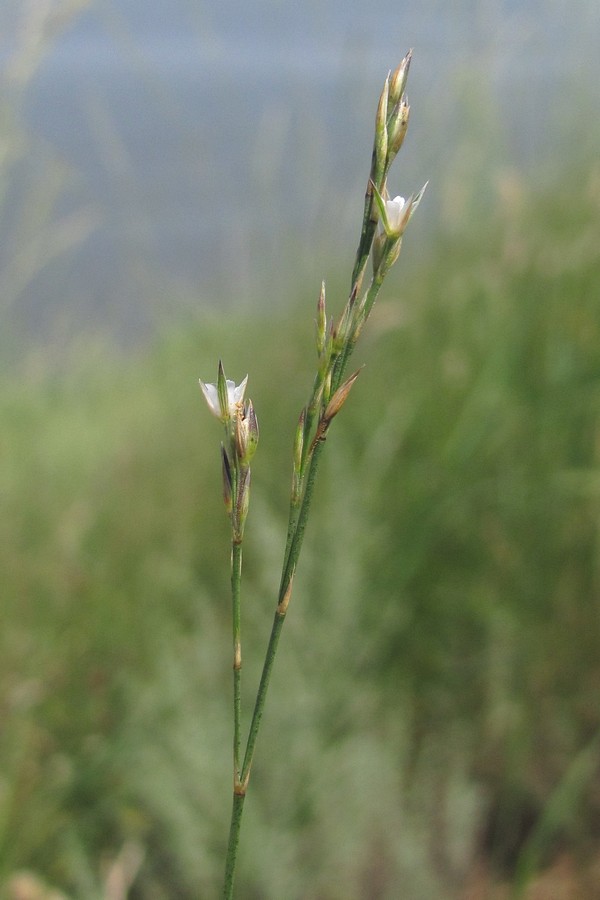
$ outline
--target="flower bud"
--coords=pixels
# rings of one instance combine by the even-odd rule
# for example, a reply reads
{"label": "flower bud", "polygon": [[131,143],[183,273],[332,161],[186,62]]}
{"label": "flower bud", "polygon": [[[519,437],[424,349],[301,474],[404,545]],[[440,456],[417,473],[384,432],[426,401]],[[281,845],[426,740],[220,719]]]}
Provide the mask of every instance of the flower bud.
{"label": "flower bud", "polygon": [[329,401],[322,416],[322,422],[328,425],[334,417],[339,412],[346,400],[353,386],[362,369],[358,369],[337,389]]}
{"label": "flower bud", "polygon": [[295,434],[293,453],[293,463],[294,471],[300,473],[302,466],[302,459],[305,433],[306,413],[306,408],[303,408],[301,412]]}
{"label": "flower bud", "polygon": [[372,254],[373,272],[376,273],[380,267],[387,238],[384,232],[378,232],[374,239],[372,247]]}
{"label": "flower bud", "polygon": [[330,399],[331,389],[332,371],[333,370],[329,369],[323,382],[322,398],[322,402],[324,406],[328,404]]}
{"label": "flower bud", "polygon": [[227,453],[227,452],[223,444],[221,444],[222,470],[223,492],[223,497],[227,513],[231,516],[232,506],[232,486],[231,467]]}
{"label": "flower bud", "polygon": [[393,107],[397,105],[401,100],[405,90],[410,64],[412,57],[412,50],[409,51],[397,68],[392,74],[390,78],[389,97],[389,104]]}
{"label": "flower bud", "polygon": [[302,480],[302,466],[306,421],[306,408],[303,409],[300,415],[294,438],[293,457],[292,490],[292,501],[297,502],[300,497]]}
{"label": "flower bud", "polygon": [[218,365],[217,390],[221,414],[221,418],[225,421],[230,418],[231,414],[229,399],[229,394],[227,386],[227,380],[225,376],[223,365],[220,359]]}
{"label": "flower bud", "polygon": [[374,152],[375,158],[375,164],[374,179],[379,184],[384,174],[388,150],[387,122],[388,112],[389,74],[385,82],[379,101],[376,118]]}
{"label": "flower bud", "polygon": [[250,399],[247,404],[246,415],[246,419],[248,423],[248,460],[250,460],[255,454],[259,439],[259,429],[258,422],[253,405]]}
{"label": "flower bud", "polygon": [[249,467],[239,471],[236,501],[232,527],[234,538],[238,542],[242,540],[245,523],[249,507],[250,494],[251,471]]}
{"label": "flower bud", "polygon": [[388,165],[390,165],[402,146],[408,127],[410,108],[406,102],[402,101],[399,105],[397,110],[391,119],[388,126]]}
{"label": "flower bud", "polygon": [[384,277],[397,260],[401,250],[402,238],[391,238],[381,233],[379,237],[382,239],[377,262],[375,252],[373,258],[374,273],[381,279]]}
{"label": "flower bud", "polygon": [[325,307],[325,283],[323,280],[321,287],[317,308],[316,331],[316,339],[317,353],[320,359],[325,347],[327,336],[327,323]]}
{"label": "flower bud", "polygon": [[242,465],[248,465],[254,454],[258,444],[259,432],[257,420],[251,400],[247,400],[242,409],[238,409],[235,421],[235,430],[234,432],[237,456]]}
{"label": "flower bud", "polygon": [[354,313],[354,309],[358,294],[359,283],[355,282],[352,289],[337,326],[332,333],[332,349],[334,353],[339,354],[343,349],[349,333],[351,330]]}

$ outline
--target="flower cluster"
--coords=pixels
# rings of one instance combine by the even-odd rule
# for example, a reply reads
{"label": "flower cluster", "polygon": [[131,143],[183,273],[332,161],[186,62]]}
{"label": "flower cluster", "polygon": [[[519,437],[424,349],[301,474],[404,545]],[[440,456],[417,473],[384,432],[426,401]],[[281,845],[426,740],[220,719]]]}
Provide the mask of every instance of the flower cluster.
{"label": "flower cluster", "polygon": [[[405,200],[401,195],[390,198],[387,188],[387,176],[391,165],[402,145],[407,131],[410,111],[405,92],[412,52],[409,52],[395,71],[387,76],[379,102],[376,117],[375,137],[371,173],[365,199],[365,210],[364,221],[370,223],[370,227],[364,228],[354,273],[355,277],[361,277],[368,254],[372,245],[374,274],[382,279],[398,257],[403,234],[424,193],[427,184],[416,194]],[[375,236],[375,226],[378,220],[381,226],[380,232]]]}
{"label": "flower cluster", "polygon": [[244,397],[248,376],[238,385],[226,378],[222,364],[219,360],[217,383],[205,383],[200,379],[200,386],[211,413],[221,421],[225,427],[225,440],[222,445],[223,494],[226,508],[231,518],[234,539],[241,541],[249,504],[250,480],[250,462],[256,450],[259,436],[258,422],[251,399],[244,401]]}

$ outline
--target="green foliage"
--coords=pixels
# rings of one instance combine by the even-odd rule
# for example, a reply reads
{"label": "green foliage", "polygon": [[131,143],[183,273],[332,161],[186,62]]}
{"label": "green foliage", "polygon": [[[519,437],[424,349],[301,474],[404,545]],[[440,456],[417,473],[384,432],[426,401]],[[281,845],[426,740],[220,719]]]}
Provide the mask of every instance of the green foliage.
{"label": "green foliage", "polygon": [[[239,898],[450,897],[463,886],[480,850],[521,881],[546,860],[558,841],[583,854],[600,811],[598,773],[591,762],[598,739],[598,466],[600,391],[598,171],[581,176],[578,191],[536,197],[512,181],[487,228],[462,226],[438,238],[428,259],[406,284],[395,276],[365,333],[366,369],[330,433],[258,749],[239,861]],[[196,378],[212,379],[218,355],[237,382],[246,374],[260,422],[242,585],[245,687],[252,698],[273,613],[284,540],[294,427],[311,379],[313,296],[292,318],[216,321],[208,317],[127,363],[96,354],[64,376],[28,375],[1,384],[0,567],[3,607],[0,664],[0,882],[26,869],[73,898],[109,897],[110,872],[133,857],[131,898],[214,897],[221,878],[230,795],[228,531],[221,502],[219,428],[204,409]]]}

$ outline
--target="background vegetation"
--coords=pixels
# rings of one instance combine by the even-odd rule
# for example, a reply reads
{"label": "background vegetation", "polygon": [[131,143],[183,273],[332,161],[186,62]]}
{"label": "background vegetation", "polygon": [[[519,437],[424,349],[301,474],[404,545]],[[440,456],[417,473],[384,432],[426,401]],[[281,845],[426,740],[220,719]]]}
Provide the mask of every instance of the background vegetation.
{"label": "background vegetation", "polygon": [[[522,883],[566,852],[583,879],[596,854],[600,816],[598,598],[600,343],[598,308],[600,171],[589,166],[559,192],[533,194],[515,179],[500,185],[498,208],[485,227],[460,229],[435,241],[422,268],[407,280],[396,274],[370,325],[360,357],[368,366],[332,433],[258,754],[240,860],[241,898],[461,897],[483,866],[495,879]],[[3,608],[0,680],[2,709],[0,874],[7,896],[15,897],[25,869],[74,898],[118,897],[118,876],[132,879],[131,898],[214,897],[221,870],[229,803],[229,625],[226,528],[220,498],[217,426],[203,407],[195,379],[211,376],[218,352],[238,379],[247,372],[263,435],[255,462],[244,593],[246,685],[250,694],[271,620],[286,510],[290,444],[294,421],[312,377],[312,298],[273,319],[204,316],[131,358],[115,360],[94,349],[54,376],[32,364],[0,384],[2,431],[0,550]]]}

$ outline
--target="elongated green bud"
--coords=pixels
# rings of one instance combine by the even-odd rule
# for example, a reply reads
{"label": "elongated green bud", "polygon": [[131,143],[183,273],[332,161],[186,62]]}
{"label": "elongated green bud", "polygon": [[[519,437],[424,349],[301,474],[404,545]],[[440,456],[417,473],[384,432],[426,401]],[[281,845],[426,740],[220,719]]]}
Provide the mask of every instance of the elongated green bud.
{"label": "elongated green bud", "polygon": [[249,400],[247,404],[246,413],[246,418],[248,425],[248,460],[252,459],[256,451],[259,439],[259,431],[258,420],[251,400]]}
{"label": "elongated green bud", "polygon": [[223,365],[220,359],[218,365],[217,390],[222,421],[227,421],[230,417],[230,410],[229,395],[226,376],[225,375]]}
{"label": "elongated green bud", "polygon": [[392,74],[390,78],[389,97],[389,105],[392,107],[396,106],[401,100],[405,90],[412,56],[412,50],[409,51],[397,68]]}
{"label": "elongated green bud", "polygon": [[384,233],[380,233],[375,239],[373,251],[373,272],[380,280],[384,278],[390,268],[394,265],[398,258],[401,250],[402,242],[402,237],[396,238],[387,237]]}
{"label": "elongated green bud", "polygon": [[300,414],[295,434],[293,452],[293,463],[294,471],[300,473],[302,466],[302,458],[305,433],[306,413],[306,408],[303,408]]}
{"label": "elongated green bud", "polygon": [[225,507],[228,515],[231,515],[232,509],[232,484],[231,467],[227,452],[223,444],[221,444],[222,470],[223,496]]}
{"label": "elongated green bud", "polygon": [[310,449],[309,454],[311,454],[318,443],[326,438],[328,430],[332,420],[340,410],[345,402],[354,383],[360,373],[361,369],[359,369],[350,376],[335,392],[327,404],[320,417],[317,427]]}
{"label": "elongated green bud", "polygon": [[327,324],[325,302],[325,282],[323,280],[317,306],[316,333],[317,356],[321,357],[326,344],[327,336]]}
{"label": "elongated green bud", "polygon": [[372,262],[374,275],[379,269],[382,261],[385,245],[387,239],[385,233],[380,231],[375,236],[372,247]]}
{"label": "elongated green bud", "polygon": [[331,387],[332,373],[331,368],[327,373],[323,383],[323,387],[321,401],[324,407],[328,404],[330,399],[331,393]]}
{"label": "elongated green bud", "polygon": [[250,494],[251,471],[249,467],[241,470],[240,469],[237,490],[237,494],[233,520],[233,531],[235,540],[241,542],[243,535],[245,523],[249,507]]}
{"label": "elongated green bud", "polygon": [[303,455],[306,423],[306,408],[303,408],[300,415],[294,438],[293,457],[292,490],[292,502],[296,503],[300,498],[302,486]]}
{"label": "elongated green bud", "polygon": [[379,188],[383,187],[381,183],[385,169],[388,151],[387,117],[388,113],[389,74],[385,82],[379,101],[376,117],[375,138],[374,146],[375,156],[375,176],[374,180]]}
{"label": "elongated green bud", "polygon": [[322,380],[324,379],[327,371],[331,364],[333,349],[334,332],[335,328],[333,318],[330,321],[324,348],[319,361],[318,373]]}
{"label": "elongated green bud", "polygon": [[390,120],[388,127],[388,153],[387,164],[389,166],[399,151],[404,141],[408,127],[410,108],[408,104],[403,100],[399,105],[394,115]]}
{"label": "elongated green bud", "polygon": [[358,283],[354,283],[352,289],[337,326],[332,333],[332,348],[334,353],[341,353],[351,327],[359,285]]}
{"label": "elongated green bud", "polygon": [[252,402],[249,398],[245,403],[243,409],[238,409],[235,424],[235,439],[237,455],[239,461],[242,466],[247,466],[254,455],[258,444],[259,434],[258,423]]}

